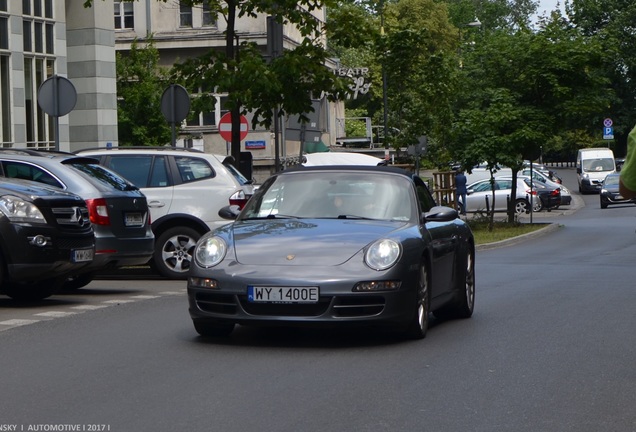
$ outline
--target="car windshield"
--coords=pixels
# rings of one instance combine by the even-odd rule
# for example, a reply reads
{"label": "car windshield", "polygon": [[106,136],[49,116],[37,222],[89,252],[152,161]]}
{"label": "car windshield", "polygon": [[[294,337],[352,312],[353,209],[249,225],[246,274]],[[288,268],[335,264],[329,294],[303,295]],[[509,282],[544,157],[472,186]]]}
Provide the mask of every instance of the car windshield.
{"label": "car windshield", "polygon": [[583,171],[614,171],[614,160],[610,158],[600,158],[598,159],[587,159],[582,161],[582,165]]}
{"label": "car windshield", "polygon": [[315,171],[307,172],[300,171],[292,174],[281,175],[268,179],[245,207],[239,219],[288,218],[322,218],[394,220],[407,221],[415,217],[417,209],[410,179],[401,176],[358,172]]}
{"label": "car windshield", "polygon": [[604,183],[606,185],[618,185],[619,183],[619,176],[617,175],[609,175],[605,178]]}

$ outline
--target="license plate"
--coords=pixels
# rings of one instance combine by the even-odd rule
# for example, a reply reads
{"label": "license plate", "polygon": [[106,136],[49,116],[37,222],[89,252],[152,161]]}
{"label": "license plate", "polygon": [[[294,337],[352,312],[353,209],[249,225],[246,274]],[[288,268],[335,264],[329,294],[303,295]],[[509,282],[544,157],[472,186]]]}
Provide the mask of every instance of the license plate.
{"label": "license plate", "polygon": [[143,221],[142,214],[140,213],[126,213],[125,216],[125,225],[128,226],[141,226],[143,225]]}
{"label": "license plate", "polygon": [[317,303],[319,299],[319,287],[262,287],[248,286],[248,301],[253,302],[276,303]]}
{"label": "license plate", "polygon": [[92,261],[94,257],[94,249],[78,249],[76,250],[72,250],[71,253],[71,258],[73,262],[85,262]]}

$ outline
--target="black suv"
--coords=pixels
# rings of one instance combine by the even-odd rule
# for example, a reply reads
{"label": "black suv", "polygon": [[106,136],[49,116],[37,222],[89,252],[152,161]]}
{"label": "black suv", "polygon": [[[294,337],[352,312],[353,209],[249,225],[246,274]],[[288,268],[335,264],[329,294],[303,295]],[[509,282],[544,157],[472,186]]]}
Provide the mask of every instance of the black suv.
{"label": "black suv", "polygon": [[62,285],[70,274],[80,271],[91,263],[95,255],[95,239],[86,203],[82,198],[77,195],[29,181],[3,178],[0,182],[0,292],[19,300],[39,300],[54,294]]}

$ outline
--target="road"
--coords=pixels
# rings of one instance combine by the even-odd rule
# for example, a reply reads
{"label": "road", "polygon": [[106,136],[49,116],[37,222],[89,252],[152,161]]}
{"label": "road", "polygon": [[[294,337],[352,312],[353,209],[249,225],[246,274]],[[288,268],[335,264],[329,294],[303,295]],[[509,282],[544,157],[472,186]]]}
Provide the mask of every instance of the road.
{"label": "road", "polygon": [[[383,334],[361,330],[350,331],[238,328],[227,341],[208,341],[196,336],[188,316],[184,282],[160,280],[97,280],[75,294],[63,294],[29,307],[0,299],[0,388],[4,397],[0,409],[0,427],[14,425],[20,430],[194,431],[294,431],[530,431],[636,431],[636,412],[633,407],[636,379],[636,325],[633,259],[636,254],[636,207],[631,205],[600,210],[597,195],[578,196],[583,204],[578,211],[550,216],[560,227],[547,235],[516,244],[477,252],[477,291],[475,315],[470,320],[435,322],[423,341],[400,341]],[[574,194],[578,194],[572,173],[559,171]]]}

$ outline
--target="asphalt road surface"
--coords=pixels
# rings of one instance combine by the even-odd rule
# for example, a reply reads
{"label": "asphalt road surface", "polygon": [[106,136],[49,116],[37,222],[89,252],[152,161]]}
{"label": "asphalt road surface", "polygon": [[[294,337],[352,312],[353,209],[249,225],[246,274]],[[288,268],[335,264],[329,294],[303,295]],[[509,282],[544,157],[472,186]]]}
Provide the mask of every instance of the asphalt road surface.
{"label": "asphalt road surface", "polygon": [[158,279],[98,280],[76,293],[59,295],[35,305],[22,305],[0,298],[0,430],[107,430],[121,432],[152,431],[285,431],[515,431],[636,431],[634,396],[636,385],[636,286],[634,276],[636,249],[636,205],[600,209],[597,195],[579,196],[572,170],[558,170],[582,206],[575,212],[556,212],[546,219],[560,226],[548,234],[508,246],[478,251],[476,312],[470,320],[435,322],[423,341],[401,341],[374,331],[335,331],[325,330],[238,328],[228,340],[217,341],[198,338],[187,314],[185,283]]}

